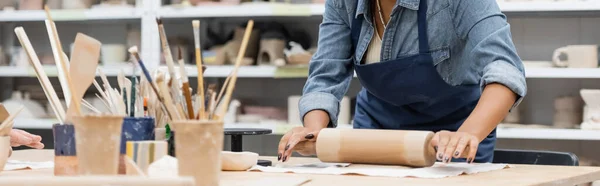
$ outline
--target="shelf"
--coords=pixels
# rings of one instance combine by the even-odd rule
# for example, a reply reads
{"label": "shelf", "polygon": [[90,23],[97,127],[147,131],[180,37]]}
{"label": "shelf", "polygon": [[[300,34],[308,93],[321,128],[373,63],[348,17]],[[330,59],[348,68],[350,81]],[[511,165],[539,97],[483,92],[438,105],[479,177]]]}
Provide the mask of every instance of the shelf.
{"label": "shelf", "polygon": [[[307,16],[322,15],[325,9],[323,4],[298,4],[276,3],[244,3],[239,5],[207,5],[192,7],[186,7],[168,6],[164,7],[159,10],[159,15],[164,18],[189,18],[212,17],[253,17],[276,16]],[[575,1],[553,2],[546,2],[542,1],[538,2],[498,2],[500,8],[504,13],[515,12],[579,12],[600,11],[600,3],[597,1]]]}
{"label": "shelf", "polygon": [[[548,140],[600,140],[600,130],[563,129],[539,128],[497,128],[497,137],[501,139],[525,139]],[[225,128],[263,128],[272,130],[273,134],[280,135],[284,134],[291,129],[301,125],[296,125],[272,123],[259,124],[249,123],[238,123],[234,124],[225,124]],[[16,118],[14,126],[15,128],[30,129],[50,129],[53,124],[58,123],[58,121],[54,119],[28,119]],[[338,125],[338,128],[352,128],[352,126],[348,124],[341,125]]]}
{"label": "shelf", "polygon": [[[30,67],[24,67],[4,66],[0,66],[0,77],[36,77],[34,69]],[[102,66],[98,67],[108,76],[116,76],[121,71],[125,72],[125,74],[130,74],[133,70],[131,65],[124,64],[122,65],[118,65]],[[44,70],[49,77],[56,77],[58,73],[56,66],[52,65],[44,65]]]}
{"label": "shelf", "polygon": [[[92,9],[70,10],[52,10],[51,12],[54,21],[75,21],[98,20],[112,20],[135,19],[141,19],[142,15],[142,11],[135,8],[128,8],[121,7],[117,8],[100,8]],[[15,10],[13,11],[0,11],[0,22],[8,22],[31,21],[44,21],[46,18],[46,13],[42,10]],[[110,11],[110,13],[106,12]]]}
{"label": "shelf", "polygon": [[207,5],[191,7],[183,7],[169,6],[161,8],[158,13],[161,18],[189,18],[212,17],[254,17],[277,16],[303,16],[322,15],[324,11],[324,4],[298,4],[276,3],[243,3],[239,5],[221,5],[217,4],[213,5]]}
{"label": "shelf", "polygon": [[[302,77],[307,77],[307,67],[286,67],[264,66],[242,66],[240,68],[238,77],[255,78],[279,78]],[[530,68],[526,69],[526,78],[600,78],[600,68]],[[233,66],[207,66],[207,69],[205,73],[205,77],[227,77],[233,69]],[[197,71],[195,66],[185,66],[189,77],[197,77]],[[166,67],[160,67],[165,70],[166,70]]]}

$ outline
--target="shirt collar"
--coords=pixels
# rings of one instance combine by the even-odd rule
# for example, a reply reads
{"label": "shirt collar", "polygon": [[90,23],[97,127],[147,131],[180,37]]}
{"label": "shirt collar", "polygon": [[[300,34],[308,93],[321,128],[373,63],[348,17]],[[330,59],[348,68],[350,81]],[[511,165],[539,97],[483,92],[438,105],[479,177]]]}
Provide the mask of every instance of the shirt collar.
{"label": "shirt collar", "polygon": [[[401,6],[410,9],[414,10],[418,10],[419,8],[419,6],[420,0],[396,0],[396,6]],[[358,15],[367,13],[368,11],[369,6],[368,1],[376,2],[374,1],[376,0],[358,0],[356,13],[355,18],[359,16]]]}

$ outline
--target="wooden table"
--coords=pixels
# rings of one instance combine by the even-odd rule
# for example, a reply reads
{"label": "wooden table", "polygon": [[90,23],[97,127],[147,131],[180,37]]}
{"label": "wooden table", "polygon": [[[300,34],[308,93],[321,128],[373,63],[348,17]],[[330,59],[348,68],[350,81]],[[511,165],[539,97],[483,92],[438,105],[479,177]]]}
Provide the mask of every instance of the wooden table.
{"label": "wooden table", "polygon": [[[280,173],[244,172],[222,172],[222,180],[249,180],[267,177],[289,178],[298,177],[304,177],[312,180],[302,186],[338,185],[343,186],[358,185],[362,186],[369,185],[406,185],[467,186],[492,185],[510,186],[527,185],[567,185],[571,186],[596,180],[600,180],[600,167],[566,166],[516,165],[512,168],[469,175],[464,175],[440,179],[403,178],[375,177],[344,175],[345,176]],[[52,161],[53,157],[53,150],[23,150],[13,152],[11,159],[29,161]],[[0,173],[0,179],[5,176],[30,176],[41,175],[48,176],[53,174],[53,169],[41,169],[37,170],[5,171]],[[290,163],[304,163],[317,161],[317,159],[311,158],[296,158],[290,159]],[[261,157],[270,160],[276,160],[272,157]]]}

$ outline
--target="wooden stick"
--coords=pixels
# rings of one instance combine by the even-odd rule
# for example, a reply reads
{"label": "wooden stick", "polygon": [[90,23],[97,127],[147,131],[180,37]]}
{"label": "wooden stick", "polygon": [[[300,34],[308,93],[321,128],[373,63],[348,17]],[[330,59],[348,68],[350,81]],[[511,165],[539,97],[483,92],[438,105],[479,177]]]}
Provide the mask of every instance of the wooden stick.
{"label": "wooden stick", "polygon": [[50,42],[58,74],[58,77],[67,106],[70,105],[71,98],[71,93],[69,88],[68,83],[65,78],[65,73],[69,73],[68,72],[64,72],[60,62],[58,62],[64,60],[64,63],[68,66],[70,65],[69,64],[68,60],[64,59],[65,58],[61,52],[62,51],[57,48],[61,45],[60,42],[59,36],[58,36],[55,23],[50,20],[46,19],[48,20],[45,20],[46,27]]}
{"label": "wooden stick", "polygon": [[[166,34],[162,20],[157,18],[156,20],[158,25],[159,32],[160,38],[162,45],[163,52],[168,69],[169,73],[169,75],[171,78],[170,85],[174,84],[178,85],[178,83],[174,82],[176,79],[176,75],[175,71],[173,58],[171,52],[170,46],[169,46]],[[173,93],[177,95],[182,95],[182,91],[181,93],[179,89],[176,89],[176,92]]]}
{"label": "wooden stick", "polygon": [[159,75],[156,80],[156,82],[159,88],[159,90],[163,96],[164,100],[164,102],[163,102],[166,106],[167,110],[171,113],[173,117],[172,116],[171,120],[177,120],[181,119],[180,115],[177,110],[177,109],[173,103],[171,96],[169,93],[169,89],[164,81],[164,76]]}
{"label": "wooden stick", "polygon": [[249,20],[247,25],[238,55],[236,60],[235,67],[233,71],[232,77],[230,81],[230,85],[228,85],[226,94],[225,95],[224,99],[223,106],[217,117],[219,117],[219,121],[222,121],[223,117],[222,117],[227,111],[228,106],[230,102],[232,94],[236,84],[238,71],[246,51],[247,46],[249,38],[251,34],[253,28],[254,22],[253,20]]}
{"label": "wooden stick", "polygon": [[[62,71],[66,73],[64,73],[64,78],[66,81],[69,88],[68,88],[71,94],[74,94],[73,85],[71,81],[70,74],[68,73],[69,71],[67,65],[66,59],[61,55],[60,61],[56,61],[56,62],[61,64]],[[56,42],[56,47],[60,54],[64,53],[62,48],[62,44],[60,43],[54,22],[50,13],[50,10],[46,4],[44,7],[48,20],[54,24],[50,24],[53,31],[54,31],[54,35],[53,37]],[[75,104],[76,108],[76,109],[80,111],[80,107],[77,103]],[[71,99],[71,101],[79,102],[77,101],[79,100],[74,100],[74,98],[66,98],[65,96],[65,99]],[[79,112],[76,113],[80,114]]]}
{"label": "wooden stick", "polygon": [[222,86],[216,99],[216,102],[217,104],[220,103],[224,92],[225,92],[226,88],[229,83],[231,76],[231,72],[230,75],[228,75],[223,85]]}
{"label": "wooden stick", "polygon": [[[108,98],[106,98],[106,100],[101,97],[97,94],[95,94],[97,98],[99,98],[105,107],[109,110],[111,109],[108,103],[107,102]],[[102,94],[104,94],[103,90],[102,92],[101,90]]]}
{"label": "wooden stick", "polygon": [[29,40],[25,31],[22,27],[18,27],[14,30],[17,36],[19,41],[25,50],[30,59],[30,63],[34,69],[45,94],[54,112],[56,117],[60,122],[60,123],[64,123],[65,119],[65,111],[62,105],[57,96],[55,91],[42,66],[40,61]]}
{"label": "wooden stick", "polygon": [[187,75],[184,63],[181,47],[178,47],[178,62],[180,67],[180,71],[182,78],[182,82],[183,86],[182,87],[185,98],[187,110],[188,116],[187,114],[187,119],[194,119],[195,117],[194,111],[191,98],[191,94],[190,90],[189,79]]}
{"label": "wooden stick", "polygon": [[82,99],[82,105],[87,108],[96,113],[99,114],[102,112],[100,111],[84,99]]}
{"label": "wooden stick", "polygon": [[201,100],[198,111],[198,117],[201,119],[206,119],[205,113],[206,111],[204,99],[205,99],[204,90],[203,68],[202,56],[201,52],[200,41],[200,21],[198,20],[193,20],[192,22],[194,35],[195,47],[196,67],[198,72],[197,77],[197,93],[201,98],[202,102]]}

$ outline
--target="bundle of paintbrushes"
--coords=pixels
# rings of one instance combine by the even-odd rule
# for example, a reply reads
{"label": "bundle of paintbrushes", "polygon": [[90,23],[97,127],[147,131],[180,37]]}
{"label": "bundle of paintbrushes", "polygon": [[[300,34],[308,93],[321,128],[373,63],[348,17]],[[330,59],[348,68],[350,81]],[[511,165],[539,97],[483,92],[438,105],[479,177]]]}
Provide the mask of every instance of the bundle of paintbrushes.
{"label": "bundle of paintbrushes", "polygon": [[222,117],[226,112],[234,89],[239,67],[244,54],[253,25],[252,19],[248,22],[243,40],[234,69],[218,93],[214,85],[208,86],[205,90],[203,76],[204,68],[201,55],[199,33],[200,22],[197,20],[192,21],[195,40],[195,53],[198,78],[196,89],[196,94],[192,94],[194,91],[190,85],[184,61],[180,49],[178,53],[177,64],[175,62],[168,44],[164,27],[161,20],[157,18],[158,29],[162,46],[163,53],[167,66],[167,72],[158,70],[151,74],[144,64],[138,53],[137,47],[130,48],[129,51],[140,66],[143,73],[143,77],[140,82],[140,90],[138,93],[145,102],[147,106],[147,114],[155,117],[159,128],[165,126],[169,121],[180,120],[215,120],[222,121]]}

